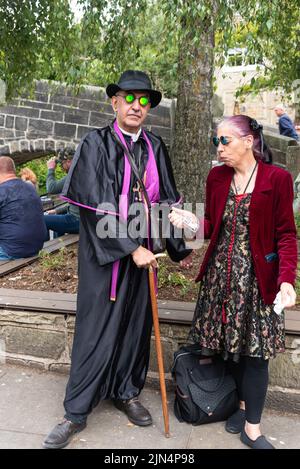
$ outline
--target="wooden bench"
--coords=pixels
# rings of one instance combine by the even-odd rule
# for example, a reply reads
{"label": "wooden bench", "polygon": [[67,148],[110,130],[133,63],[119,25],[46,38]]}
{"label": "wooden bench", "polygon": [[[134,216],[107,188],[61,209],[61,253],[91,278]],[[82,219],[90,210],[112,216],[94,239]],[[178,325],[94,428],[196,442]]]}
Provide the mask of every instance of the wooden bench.
{"label": "wooden bench", "polygon": [[[23,290],[0,288],[0,309],[6,309],[32,311],[39,312],[69,314],[76,315],[76,305],[77,295],[73,294],[53,292]],[[164,300],[158,300],[159,320],[162,323],[184,325],[188,326],[191,324],[195,308],[195,302],[184,302]],[[300,334],[300,311],[294,310],[286,310],[285,315],[285,328],[287,333],[296,334]]]}
{"label": "wooden bench", "polygon": [[[63,247],[69,246],[78,242],[79,236],[78,234],[68,234],[45,242],[43,248],[41,252],[49,253],[53,253],[59,251]],[[39,259],[39,254],[28,258],[24,258],[12,260],[4,260],[0,261],[0,278],[8,274],[21,268],[34,262]]]}

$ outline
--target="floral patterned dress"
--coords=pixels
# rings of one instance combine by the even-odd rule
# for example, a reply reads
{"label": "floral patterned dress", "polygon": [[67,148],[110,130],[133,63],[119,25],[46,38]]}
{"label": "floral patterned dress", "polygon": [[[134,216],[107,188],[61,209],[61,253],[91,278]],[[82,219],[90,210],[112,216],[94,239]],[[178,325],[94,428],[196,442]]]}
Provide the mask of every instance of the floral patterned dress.
{"label": "floral patterned dress", "polygon": [[223,216],[223,221],[218,242],[213,255],[210,260],[201,284],[192,327],[189,338],[192,342],[199,344],[204,354],[222,353],[224,359],[231,358],[235,361],[239,361],[240,355],[255,357],[261,357],[267,359],[274,357],[276,353],[284,351],[284,314],[278,315],[274,312],[272,305],[265,305],[261,296],[254,270],[250,248],[249,235],[249,209],[251,194],[235,195],[231,187]]}

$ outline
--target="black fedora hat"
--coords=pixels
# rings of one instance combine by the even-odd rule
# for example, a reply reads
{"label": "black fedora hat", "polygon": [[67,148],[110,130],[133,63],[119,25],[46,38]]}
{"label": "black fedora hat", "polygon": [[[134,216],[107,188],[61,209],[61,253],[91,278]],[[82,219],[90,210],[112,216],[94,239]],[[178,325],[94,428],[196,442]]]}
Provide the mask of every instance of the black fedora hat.
{"label": "black fedora hat", "polygon": [[119,90],[130,91],[146,91],[150,94],[151,109],[157,106],[161,100],[162,96],[160,92],[152,89],[152,85],[150,79],[146,73],[140,71],[134,70],[128,70],[123,72],[117,84],[109,84],[106,89],[107,95],[111,98],[116,95]]}

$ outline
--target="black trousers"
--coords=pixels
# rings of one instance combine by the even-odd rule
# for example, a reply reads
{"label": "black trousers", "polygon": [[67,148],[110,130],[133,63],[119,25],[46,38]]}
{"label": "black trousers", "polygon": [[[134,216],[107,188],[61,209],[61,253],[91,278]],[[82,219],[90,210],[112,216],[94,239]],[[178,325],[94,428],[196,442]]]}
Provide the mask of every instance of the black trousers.
{"label": "black trousers", "polygon": [[236,382],[238,391],[239,398],[241,401],[245,401],[246,417],[247,422],[254,424],[260,423],[262,413],[266,396],[268,384],[268,367],[269,361],[261,358],[243,356],[238,363],[230,361],[228,362],[228,366]]}

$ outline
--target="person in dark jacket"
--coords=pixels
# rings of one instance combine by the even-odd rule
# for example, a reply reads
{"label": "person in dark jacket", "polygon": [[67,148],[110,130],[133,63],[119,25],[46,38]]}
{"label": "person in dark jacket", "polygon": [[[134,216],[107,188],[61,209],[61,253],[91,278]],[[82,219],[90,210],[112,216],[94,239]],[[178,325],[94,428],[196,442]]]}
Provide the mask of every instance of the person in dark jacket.
{"label": "person in dark jacket", "polygon": [[[61,205],[54,209],[48,210],[45,215],[45,221],[48,232],[47,233],[47,241],[49,238],[49,230],[53,231],[55,238],[68,233],[73,234],[79,233],[79,226],[80,222],[79,209],[76,205],[71,205],[67,203],[62,205]],[[58,162],[64,171],[68,173],[72,164],[72,161],[74,156],[75,150],[67,147],[68,148],[62,148],[57,151],[56,157],[51,158],[47,163],[48,170],[46,182],[46,186],[48,194],[61,194],[66,179],[66,175],[58,181],[55,176],[55,169]]]}
{"label": "person in dark jacket", "polygon": [[279,130],[280,134],[294,139],[298,141],[299,141],[299,136],[293,123],[289,116],[287,115],[283,106],[283,105],[278,104],[274,109],[274,110],[276,114],[279,118],[278,124],[279,126]]}
{"label": "person in dark jacket", "polygon": [[[243,114],[224,119],[219,125],[214,142],[218,149],[218,160],[223,164],[213,168],[207,177],[205,215],[204,220],[198,221],[193,214],[174,208],[169,217],[172,223],[179,228],[183,226],[183,217],[193,217],[194,223],[204,223],[204,235],[210,242],[197,279],[201,284],[189,340],[199,345],[203,355],[221,354],[228,364],[236,380],[241,408],[226,422],[226,431],[233,433],[241,433],[241,441],[254,449],[274,449],[261,433],[260,424],[268,383],[268,361],[284,350],[284,315],[281,311],[283,307],[290,307],[295,304],[296,294],[294,289],[297,265],[297,252],[296,231],[293,213],[293,181],[291,175],[284,169],[268,164],[271,155],[263,140],[262,127],[255,120]],[[281,304],[273,305],[276,296]]]}
{"label": "person in dark jacket", "polygon": [[0,159],[0,260],[5,260],[23,258],[34,256],[42,249],[44,240],[46,235],[46,230],[41,202],[34,186],[25,182],[16,176],[16,171],[14,161],[9,157],[3,155]]}
{"label": "person in dark jacket", "polygon": [[[144,72],[129,70],[121,75],[118,84],[110,84],[106,90],[117,118],[111,125],[89,132],[82,140],[77,150],[63,189],[65,200],[79,207],[81,226],[79,246],[79,279],[75,334],[72,353],[71,369],[64,402],[66,418],[52,430],[44,442],[45,448],[60,448],[67,445],[72,435],[85,427],[88,414],[102,399],[113,399],[114,405],[126,414],[129,420],[136,425],[147,426],[152,424],[152,416],[139,400],[139,395],[144,386],[149,362],[152,319],[147,270],[150,266],[157,267],[156,259],[152,251],[151,237],[134,234],[130,229],[134,202],[140,203],[140,210],[147,212],[137,175],[133,170],[126,154],[127,150],[131,150],[140,177],[143,181],[151,204],[163,202],[168,206],[179,202],[179,195],[176,189],[169,157],[162,139],[143,129],[142,125],[150,109],[156,107],[161,99],[161,93],[153,89],[149,78]],[[191,250],[187,249],[182,238],[175,237],[172,228],[170,237],[166,239],[167,250],[173,261],[182,261],[183,265],[189,266]],[[116,227],[115,231],[101,231],[106,224],[110,227]],[[149,218],[147,214],[146,221],[149,227]]]}

